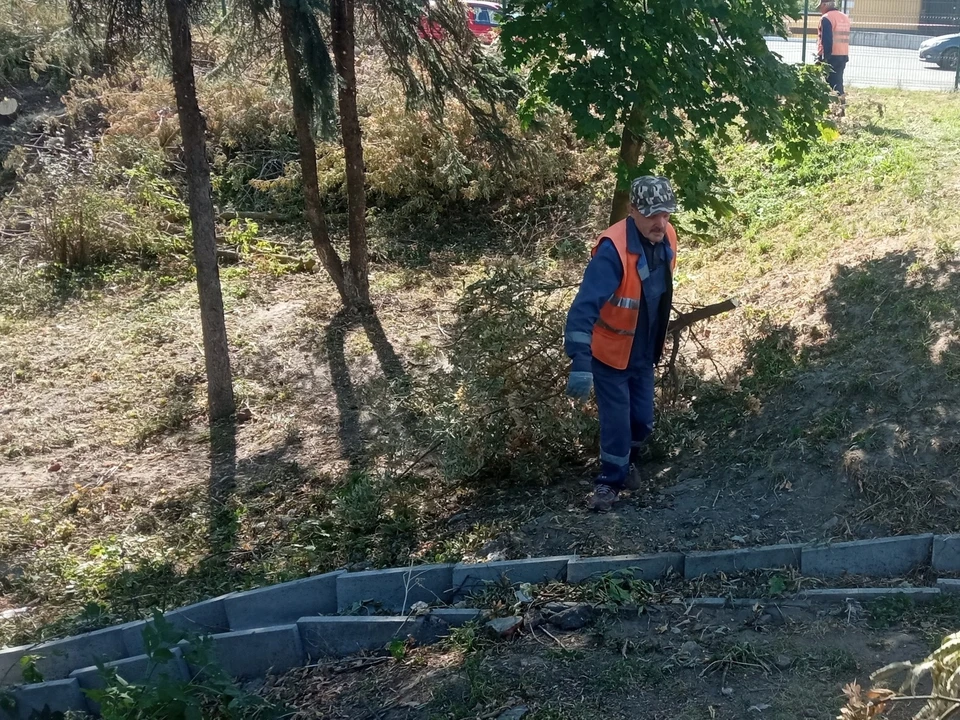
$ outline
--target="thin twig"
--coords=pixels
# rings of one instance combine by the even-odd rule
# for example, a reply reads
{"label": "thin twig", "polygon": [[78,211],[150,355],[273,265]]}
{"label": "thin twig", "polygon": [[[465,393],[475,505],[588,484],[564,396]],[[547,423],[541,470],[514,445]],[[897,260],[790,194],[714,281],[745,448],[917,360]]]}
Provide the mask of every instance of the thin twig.
{"label": "thin twig", "polygon": [[531,406],[539,404],[549,399],[562,395],[566,390],[560,390],[534,399],[529,402],[515,406],[500,406],[473,418],[474,421],[478,421],[483,420],[493,415],[510,410],[518,410],[525,409]]}
{"label": "thin twig", "polygon": [[[960,713],[960,704],[954,704],[954,706],[946,710],[937,720],[949,720],[949,718],[959,713]],[[951,699],[955,703],[959,702],[955,699]]]}
{"label": "thin twig", "polygon": [[926,695],[904,696],[898,695],[883,699],[879,699],[871,702],[878,704],[892,702],[903,702],[925,700],[923,701],[936,700],[943,702],[949,702],[960,706],[960,698],[956,698],[936,694],[932,695]]}
{"label": "thin twig", "polygon": [[867,322],[868,325],[872,324],[875,316],[892,292],[892,290],[884,294],[880,301],[871,314]]}
{"label": "thin twig", "polygon": [[[364,658],[359,661],[351,663],[334,666],[331,670],[334,674],[340,674],[362,670],[389,662],[391,658],[383,656],[383,657]],[[307,667],[319,667],[319,664]]]}
{"label": "thin twig", "polygon": [[394,480],[398,481],[402,479],[412,471],[416,467],[432,452],[438,448],[442,441],[442,437],[438,437],[434,441],[397,476]]}
{"label": "thin twig", "polygon": [[538,636],[536,632],[536,628],[533,626],[531,626],[531,634],[534,639],[542,646],[546,646],[546,642],[545,644]]}
{"label": "thin twig", "polygon": [[710,352],[694,332],[692,326],[690,329],[690,337],[698,347],[704,351],[706,357],[711,363],[717,375],[718,380],[721,381],[726,377],[726,372],[721,373],[720,368]]}
{"label": "thin twig", "polygon": [[671,355],[667,371],[672,381],[673,387],[673,399],[678,400],[680,391],[679,384],[679,375],[676,367],[676,363],[680,349],[682,329],[679,329],[672,332],[673,342],[673,346],[671,351]]}
{"label": "thin twig", "polygon": [[544,627],[539,628],[549,637],[554,640],[561,649],[566,650],[566,648],[562,642],[548,630]]}

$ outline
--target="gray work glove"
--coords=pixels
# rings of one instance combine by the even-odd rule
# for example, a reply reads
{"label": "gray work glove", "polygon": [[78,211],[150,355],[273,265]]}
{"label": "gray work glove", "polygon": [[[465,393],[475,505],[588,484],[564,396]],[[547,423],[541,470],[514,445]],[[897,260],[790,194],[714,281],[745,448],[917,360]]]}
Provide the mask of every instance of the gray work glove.
{"label": "gray work glove", "polygon": [[592,372],[574,371],[569,374],[566,390],[567,396],[584,401],[589,399],[590,393],[593,386],[593,376]]}

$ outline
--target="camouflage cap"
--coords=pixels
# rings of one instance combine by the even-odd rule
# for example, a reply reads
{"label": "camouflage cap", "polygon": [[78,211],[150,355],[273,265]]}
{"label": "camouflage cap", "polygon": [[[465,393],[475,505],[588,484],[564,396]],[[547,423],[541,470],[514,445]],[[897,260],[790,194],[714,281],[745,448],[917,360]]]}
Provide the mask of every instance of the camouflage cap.
{"label": "camouflage cap", "polygon": [[662,212],[673,213],[677,211],[676,197],[668,180],[661,176],[643,176],[634,180],[631,186],[630,198],[632,204],[643,216],[648,217]]}

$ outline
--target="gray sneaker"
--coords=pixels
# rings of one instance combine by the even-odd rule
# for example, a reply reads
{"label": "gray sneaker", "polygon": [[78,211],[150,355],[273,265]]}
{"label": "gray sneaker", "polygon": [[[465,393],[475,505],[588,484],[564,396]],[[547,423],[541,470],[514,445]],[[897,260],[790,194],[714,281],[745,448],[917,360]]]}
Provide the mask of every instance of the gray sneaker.
{"label": "gray sneaker", "polygon": [[619,492],[617,489],[605,484],[596,484],[593,491],[587,498],[587,505],[589,509],[599,512],[604,512],[609,511],[619,498]]}
{"label": "gray sneaker", "polygon": [[639,490],[642,486],[642,478],[638,467],[635,463],[631,463],[629,469],[628,473],[624,482],[624,487],[629,490],[634,491]]}

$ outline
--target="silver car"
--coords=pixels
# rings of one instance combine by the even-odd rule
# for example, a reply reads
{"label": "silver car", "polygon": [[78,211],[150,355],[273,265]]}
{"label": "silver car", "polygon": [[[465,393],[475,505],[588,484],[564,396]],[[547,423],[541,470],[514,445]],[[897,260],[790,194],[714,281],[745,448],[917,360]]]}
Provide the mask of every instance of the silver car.
{"label": "silver car", "polygon": [[960,32],[931,38],[921,44],[919,50],[919,58],[922,62],[935,63],[943,69],[956,71],[960,57]]}

